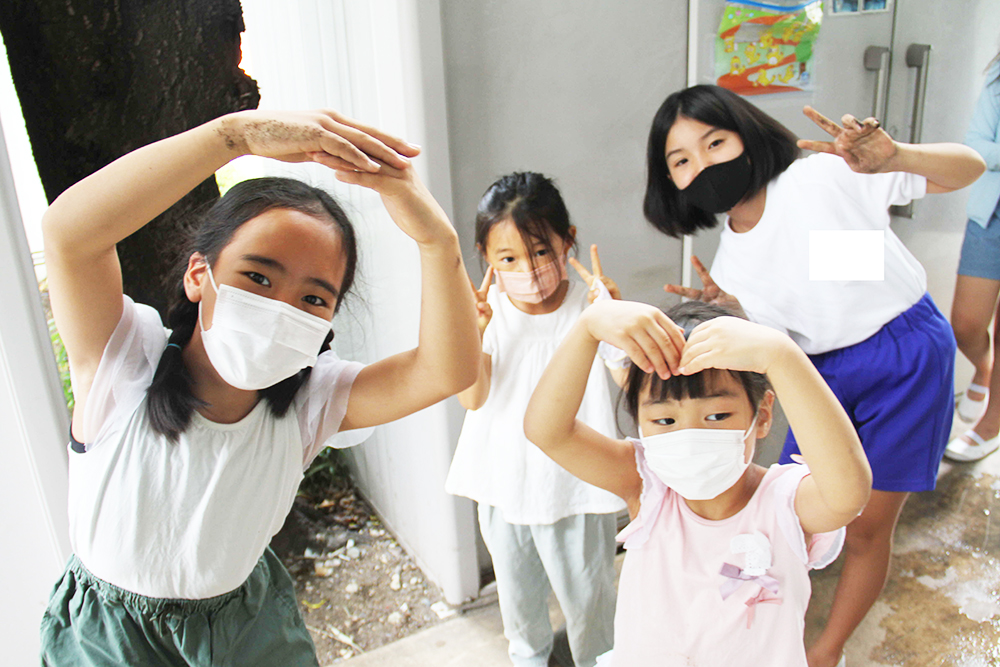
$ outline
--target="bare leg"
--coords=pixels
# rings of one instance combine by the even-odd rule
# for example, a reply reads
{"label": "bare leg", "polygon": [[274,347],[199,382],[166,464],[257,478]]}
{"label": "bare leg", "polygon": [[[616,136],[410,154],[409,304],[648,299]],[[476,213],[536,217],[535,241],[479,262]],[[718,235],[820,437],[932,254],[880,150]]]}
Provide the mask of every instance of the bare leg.
{"label": "bare leg", "polygon": [[879,596],[887,579],[894,531],[901,510],[908,496],[906,492],[887,492],[874,490],[867,506],[861,515],[848,525],[844,551],[844,563],[826,626],[814,645],[807,650],[808,667],[834,667],[839,660],[846,642]]}
{"label": "bare leg", "polygon": [[[993,361],[994,356],[988,330],[989,324],[997,307],[997,298],[1000,291],[1000,281],[976,277],[957,275],[956,285],[951,317],[951,321],[959,349],[975,367],[974,383],[985,386],[990,386]],[[969,391],[969,397],[975,400],[981,400],[984,396],[980,392]],[[1000,410],[1000,404],[996,407]]]}

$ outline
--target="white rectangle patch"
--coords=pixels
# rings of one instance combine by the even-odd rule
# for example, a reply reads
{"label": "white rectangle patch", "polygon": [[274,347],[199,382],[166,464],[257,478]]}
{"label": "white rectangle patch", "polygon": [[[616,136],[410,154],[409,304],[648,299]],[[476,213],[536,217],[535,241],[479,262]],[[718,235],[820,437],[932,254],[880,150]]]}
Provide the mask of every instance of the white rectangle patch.
{"label": "white rectangle patch", "polygon": [[809,281],[884,281],[885,264],[884,243],[884,230],[838,230],[834,231],[809,231]]}

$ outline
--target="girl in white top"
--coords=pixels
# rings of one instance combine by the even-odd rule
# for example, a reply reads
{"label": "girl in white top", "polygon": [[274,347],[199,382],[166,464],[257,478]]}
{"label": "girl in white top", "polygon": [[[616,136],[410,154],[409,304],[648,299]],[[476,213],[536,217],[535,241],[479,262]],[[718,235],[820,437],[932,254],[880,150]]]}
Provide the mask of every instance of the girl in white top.
{"label": "girl in white top", "polygon": [[[290,509],[302,472],[326,441],[339,431],[376,425],[408,415],[470,385],[478,347],[471,299],[455,230],[409,166],[416,147],[332,112],[294,113],[250,111],[232,114],[132,152],[71,187],[52,204],[43,221],[52,310],[70,360],[75,398],[70,459],[70,519],[74,556],[56,588],[42,624],[43,664],[317,665],[315,652],[298,612],[290,578],[266,546]],[[329,195],[291,179],[259,179],[234,186],[209,212],[185,259],[167,330],[155,311],[124,296],[115,243],[132,234],[233,158],[246,154],[319,163],[336,170],[339,180],[377,190],[395,222],[420,246],[423,296],[419,347],[367,366],[338,360],[329,349],[331,320],[349,290],[357,261],[354,233],[343,211]]]}
{"label": "girl in white top", "polygon": [[[592,250],[594,277],[574,259],[569,260],[595,290],[566,278],[567,253],[574,246],[576,232],[556,185],[540,174],[529,172],[506,175],[490,186],[479,204],[476,222],[476,246],[489,264],[481,290],[476,291],[482,347],[476,383],[458,396],[468,411],[446,485],[448,492],[478,501],[480,526],[492,558],[509,654],[515,666],[546,666],[554,644],[546,600],[553,589],[566,618],[569,643],[575,665],[588,667],[611,646],[614,609],[615,512],[625,508],[620,498],[574,478],[528,441],[521,426],[530,394],[558,345],[599,290],[618,292],[613,282],[602,275],[595,246]],[[604,366],[594,363],[579,416],[595,430],[611,435],[615,424]]]}
{"label": "girl in white top", "polygon": [[[983,161],[974,151],[958,144],[908,145],[893,141],[873,117],[862,122],[847,114],[839,126],[807,106],[805,114],[833,137],[832,142],[799,141],[782,125],[736,94],[715,86],[694,86],[669,95],[654,117],[648,144],[648,179],[645,215],[661,232],[676,236],[717,225],[715,213],[728,213],[710,276],[696,260],[705,290],[668,286],[668,290],[689,297],[741,306],[753,320],[787,333],[810,357],[855,423],[873,472],[873,492],[867,508],[847,529],[844,566],[826,628],[809,651],[809,667],[832,667],[840,661],[844,643],[873,604],[886,580],[895,523],[909,492],[933,489],[953,415],[953,374],[955,343],[950,328],[926,291],[925,271],[890,229],[888,208],[934,192],[948,192],[970,185],[984,170]],[[810,248],[823,236],[817,232],[840,234],[867,232],[883,239],[878,248],[884,259],[884,280],[810,280]],[[794,424],[780,460],[786,463],[797,450]],[[797,160],[800,147],[821,153]]]}

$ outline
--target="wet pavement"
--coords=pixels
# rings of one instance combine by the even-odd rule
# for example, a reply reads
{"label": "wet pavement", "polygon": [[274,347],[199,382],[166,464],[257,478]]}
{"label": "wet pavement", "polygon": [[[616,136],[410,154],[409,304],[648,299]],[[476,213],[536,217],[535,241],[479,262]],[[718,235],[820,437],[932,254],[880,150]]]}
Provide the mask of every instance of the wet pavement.
{"label": "wet pavement", "polygon": [[[845,648],[847,666],[980,667],[1000,665],[1000,454],[994,454],[977,463],[952,464],[945,460],[941,467],[936,490],[912,495],[903,510],[897,530],[889,580],[880,598]],[[839,563],[813,575],[813,596],[807,618],[807,642],[821,630],[839,574]],[[956,420],[955,435],[969,428]]]}

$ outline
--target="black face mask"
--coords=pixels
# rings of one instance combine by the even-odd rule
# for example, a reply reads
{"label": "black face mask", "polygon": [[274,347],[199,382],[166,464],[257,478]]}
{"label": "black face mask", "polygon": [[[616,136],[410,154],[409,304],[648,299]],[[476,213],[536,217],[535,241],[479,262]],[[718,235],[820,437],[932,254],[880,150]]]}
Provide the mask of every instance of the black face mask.
{"label": "black face mask", "polygon": [[744,151],[733,160],[708,166],[697,175],[686,188],[680,191],[691,205],[711,213],[722,213],[731,209],[745,197],[750,185],[752,171],[749,159]]}

